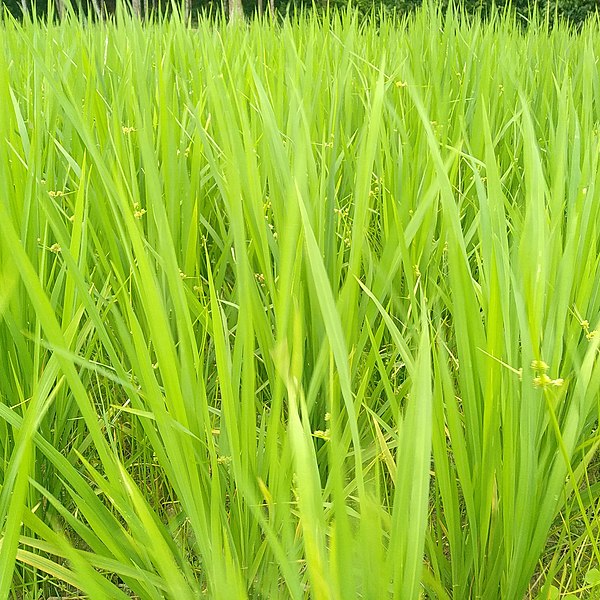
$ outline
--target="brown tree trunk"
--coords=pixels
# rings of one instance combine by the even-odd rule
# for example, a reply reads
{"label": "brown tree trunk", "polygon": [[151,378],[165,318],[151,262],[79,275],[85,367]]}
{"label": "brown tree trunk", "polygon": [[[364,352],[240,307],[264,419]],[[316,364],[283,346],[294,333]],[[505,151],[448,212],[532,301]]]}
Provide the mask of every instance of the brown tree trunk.
{"label": "brown tree trunk", "polygon": [[186,22],[191,18],[192,14],[192,0],[184,0],[184,18]]}
{"label": "brown tree trunk", "polygon": [[92,0],[92,4],[95,14],[98,19],[101,19],[103,16],[102,10],[101,8],[98,0]]}
{"label": "brown tree trunk", "polygon": [[141,17],[141,7],[140,0],[132,0],[132,9],[133,13],[137,18]]}
{"label": "brown tree trunk", "polygon": [[229,17],[230,21],[239,20],[237,19],[243,18],[243,8],[241,0],[228,0],[229,13]]}
{"label": "brown tree trunk", "polygon": [[61,21],[64,17],[66,12],[65,5],[63,1],[64,0],[55,0],[55,5],[58,17]]}

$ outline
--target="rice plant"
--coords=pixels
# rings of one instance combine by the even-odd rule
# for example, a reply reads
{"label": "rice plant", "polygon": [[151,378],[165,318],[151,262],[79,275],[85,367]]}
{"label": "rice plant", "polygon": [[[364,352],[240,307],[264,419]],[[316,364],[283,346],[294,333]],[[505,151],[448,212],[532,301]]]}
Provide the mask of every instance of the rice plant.
{"label": "rice plant", "polygon": [[179,17],[142,23],[124,14],[105,22],[1,22],[0,47],[0,598],[84,597],[95,599],[382,598],[496,599],[592,597],[600,585],[598,425],[600,318],[600,93],[598,20],[577,31],[540,22],[523,31],[508,17],[495,14],[485,23],[426,7],[409,18],[360,20],[354,13],[232,23],[201,20],[191,29]]}

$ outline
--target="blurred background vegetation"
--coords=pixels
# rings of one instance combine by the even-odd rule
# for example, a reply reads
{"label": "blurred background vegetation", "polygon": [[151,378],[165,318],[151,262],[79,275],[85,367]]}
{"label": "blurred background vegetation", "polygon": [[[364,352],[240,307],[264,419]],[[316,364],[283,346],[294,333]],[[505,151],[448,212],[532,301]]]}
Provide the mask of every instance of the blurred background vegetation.
{"label": "blurred background vegetation", "polygon": [[[230,17],[244,14],[248,16],[270,11],[282,14],[301,7],[318,9],[345,7],[350,3],[354,8],[366,13],[374,9],[388,12],[407,13],[419,7],[424,0],[171,0],[1,0],[5,8],[16,17],[22,17],[24,11],[42,16],[52,9],[59,17],[67,10],[70,3],[76,11],[92,16],[103,17],[113,14],[118,2],[122,2],[141,17],[145,15],[158,12],[167,13],[172,9],[173,3],[180,5],[183,13],[190,16],[200,13],[226,11]],[[600,9],[600,0],[457,0],[461,7],[468,13],[478,13],[484,15],[490,11],[494,4],[501,11],[505,9],[514,11],[518,20],[526,24],[535,12],[548,16],[551,23],[557,16],[577,26]],[[443,6],[452,0],[436,0]]]}

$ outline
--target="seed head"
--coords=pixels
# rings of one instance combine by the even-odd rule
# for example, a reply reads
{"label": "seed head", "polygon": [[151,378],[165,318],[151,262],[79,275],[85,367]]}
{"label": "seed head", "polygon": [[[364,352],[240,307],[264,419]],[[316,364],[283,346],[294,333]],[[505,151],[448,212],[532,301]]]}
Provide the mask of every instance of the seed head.
{"label": "seed head", "polygon": [[532,370],[537,371],[544,373],[549,369],[549,365],[542,360],[533,360],[530,366]]}

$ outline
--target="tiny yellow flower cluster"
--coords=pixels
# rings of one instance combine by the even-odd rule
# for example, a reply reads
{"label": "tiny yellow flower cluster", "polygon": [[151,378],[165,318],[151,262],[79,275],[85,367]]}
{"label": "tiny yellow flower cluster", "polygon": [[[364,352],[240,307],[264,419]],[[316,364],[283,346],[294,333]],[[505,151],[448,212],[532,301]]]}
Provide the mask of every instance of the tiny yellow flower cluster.
{"label": "tiny yellow flower cluster", "polygon": [[549,365],[545,362],[542,360],[533,360],[530,366],[532,370],[537,371],[545,372],[549,369]]}
{"label": "tiny yellow flower cluster", "polygon": [[349,205],[344,207],[336,208],[332,209],[339,219],[338,227],[342,230],[338,230],[337,236],[343,243],[346,248],[350,248],[352,243],[351,238],[349,234],[351,227],[352,219],[350,216],[350,209]]}
{"label": "tiny yellow flower cluster", "polygon": [[273,239],[277,240],[278,234],[273,223],[270,221],[273,219],[272,210],[272,203],[267,195],[265,201],[263,204],[264,217],[271,232],[273,237]]}
{"label": "tiny yellow flower cluster", "polygon": [[533,360],[530,366],[537,373],[533,380],[534,386],[540,388],[545,389],[551,387],[560,387],[564,384],[564,380],[562,378],[552,379],[546,372],[549,368],[548,364],[542,360]]}
{"label": "tiny yellow flower cluster", "polygon": [[561,387],[565,381],[562,378],[552,379],[545,373],[535,377],[533,381],[535,387],[543,388],[544,389],[550,387]]}
{"label": "tiny yellow flower cluster", "polygon": [[582,320],[580,324],[585,333],[587,341],[591,341],[594,339],[598,336],[600,332],[597,330],[590,330],[590,324],[588,320]]}
{"label": "tiny yellow flower cluster", "polygon": [[[325,441],[330,441],[330,429],[326,428],[325,430],[317,430],[312,433],[313,437],[321,439]],[[329,423],[331,419],[331,414],[327,412],[324,416],[324,420]]]}
{"label": "tiny yellow flower cluster", "polygon": [[61,246],[57,243],[55,243],[48,249],[52,252],[56,254],[60,253],[61,251]]}
{"label": "tiny yellow flower cluster", "polygon": [[52,198],[62,197],[65,195],[64,191],[59,190],[53,191],[55,190],[52,190],[48,192],[48,195]]}
{"label": "tiny yellow flower cluster", "polygon": [[[183,153],[186,158],[189,157],[189,156],[191,152],[191,144],[184,149]],[[179,156],[181,155],[181,150],[179,149],[177,149],[176,153],[178,157]]]}
{"label": "tiny yellow flower cluster", "polygon": [[329,141],[325,141],[321,143],[315,143],[315,145],[319,145],[323,147],[324,148],[333,148],[334,142],[333,144],[334,137],[335,139],[334,133],[331,133]]}
{"label": "tiny yellow flower cluster", "polygon": [[147,211],[145,209],[141,208],[138,202],[135,202],[133,206],[134,210],[134,217],[138,220],[142,218]]}
{"label": "tiny yellow flower cluster", "polygon": [[385,189],[383,178],[375,173],[372,173],[372,177],[371,188],[369,195],[374,197],[379,195],[381,191]]}
{"label": "tiny yellow flower cluster", "polygon": [[125,134],[129,134],[136,131],[136,130],[134,127],[122,125],[122,132]]}

